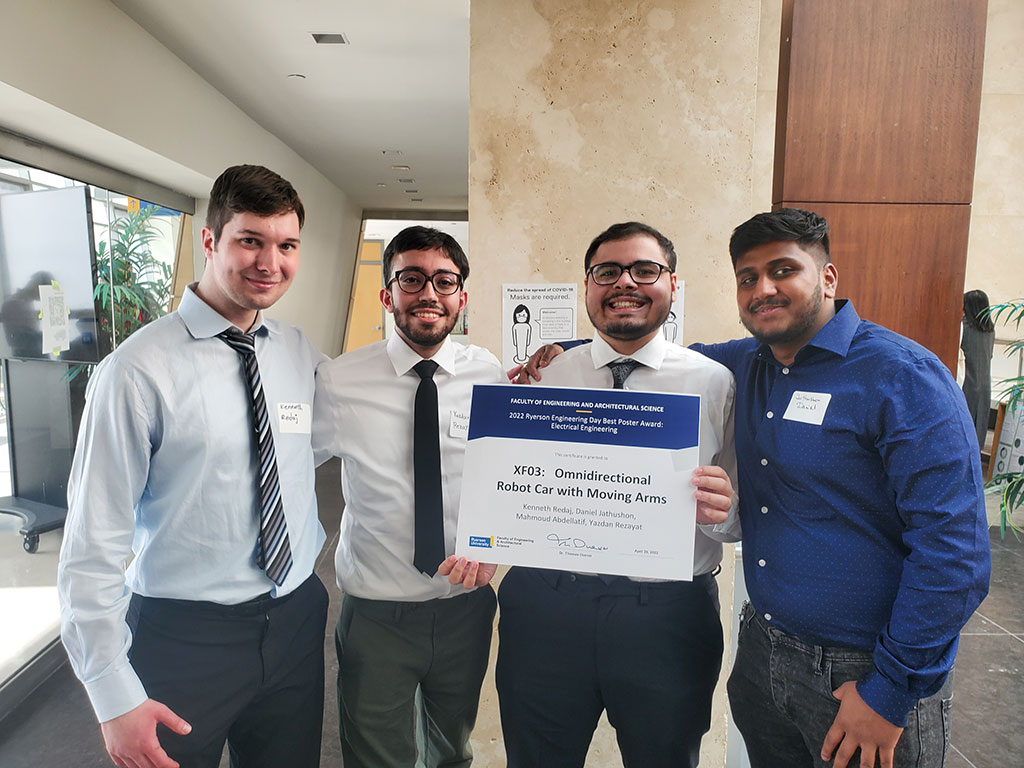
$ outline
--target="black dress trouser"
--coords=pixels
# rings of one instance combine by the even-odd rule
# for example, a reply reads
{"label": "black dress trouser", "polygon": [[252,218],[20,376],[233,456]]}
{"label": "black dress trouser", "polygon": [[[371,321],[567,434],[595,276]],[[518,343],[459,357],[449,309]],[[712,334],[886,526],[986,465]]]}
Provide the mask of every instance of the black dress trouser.
{"label": "black dress trouser", "polygon": [[324,645],[328,598],[322,583],[314,574],[294,591],[281,598],[261,597],[238,605],[133,596],[126,619],[133,635],[129,659],[151,698],[164,704],[193,726],[189,735],[180,736],[158,725],[158,737],[165,751],[184,768],[216,768],[227,740],[233,768],[318,768],[324,703]]}
{"label": "black dress trouser", "polygon": [[625,768],[674,768],[697,765],[701,738],[710,726],[711,699],[720,671],[723,643],[716,583],[711,573],[696,577],[693,582],[644,582],[517,567],[505,575],[499,590],[499,648],[496,677],[508,768],[582,768],[601,711],[606,711],[617,738]]}

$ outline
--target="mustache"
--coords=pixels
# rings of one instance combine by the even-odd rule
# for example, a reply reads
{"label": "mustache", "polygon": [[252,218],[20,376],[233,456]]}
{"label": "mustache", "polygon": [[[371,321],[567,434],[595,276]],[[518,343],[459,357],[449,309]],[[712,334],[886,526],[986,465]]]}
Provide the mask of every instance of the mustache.
{"label": "mustache", "polygon": [[748,307],[748,312],[755,312],[759,309],[766,306],[770,307],[775,306],[783,307],[788,305],[790,301],[783,299],[777,299],[770,298],[752,302]]}
{"label": "mustache", "polygon": [[622,292],[606,298],[603,303],[606,304],[622,299],[632,299],[641,302],[646,302],[650,299],[641,293],[627,292]]}
{"label": "mustache", "polygon": [[445,307],[443,307],[440,303],[432,302],[421,302],[412,307],[407,310],[409,312],[414,312],[425,309],[435,311],[445,315],[449,314]]}

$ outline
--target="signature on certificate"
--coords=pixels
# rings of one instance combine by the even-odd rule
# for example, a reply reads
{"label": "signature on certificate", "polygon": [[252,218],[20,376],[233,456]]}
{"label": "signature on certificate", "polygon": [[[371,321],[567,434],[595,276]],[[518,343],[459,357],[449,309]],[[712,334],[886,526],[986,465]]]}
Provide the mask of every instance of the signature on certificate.
{"label": "signature on certificate", "polygon": [[600,546],[587,544],[586,541],[578,537],[561,537],[553,532],[547,536],[547,540],[554,542],[557,547],[566,547],[574,549],[585,549],[597,551],[605,551],[610,548],[606,546]]}

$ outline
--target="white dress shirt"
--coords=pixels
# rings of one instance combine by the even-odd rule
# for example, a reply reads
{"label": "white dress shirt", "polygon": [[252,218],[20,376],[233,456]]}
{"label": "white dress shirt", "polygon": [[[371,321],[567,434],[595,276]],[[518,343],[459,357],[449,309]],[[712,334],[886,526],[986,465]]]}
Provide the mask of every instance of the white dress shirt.
{"label": "white dress shirt", "polygon": [[[314,418],[314,450],[318,464],[333,455],[342,458],[341,478],[345,504],[335,562],[338,584],[346,594],[369,599],[418,602],[465,593],[463,586],[451,586],[445,576],[429,577],[414,567],[414,490],[413,457],[414,398],[420,379],[412,367],[422,359],[397,333],[387,340],[348,353],[318,366]],[[454,553],[472,385],[508,383],[497,359],[484,348],[453,343],[449,337],[433,357],[439,367],[433,377],[438,389],[438,399],[445,549],[448,554]]]}
{"label": "white dress shirt", "polygon": [[[700,395],[699,465],[718,465],[727,472],[735,489],[737,485],[733,414],[735,391],[734,377],[727,368],[692,350],[670,343],[659,333],[646,345],[631,355],[620,355],[598,334],[591,344],[580,345],[560,355],[542,371],[541,386],[613,388],[613,379],[608,363],[631,358],[642,364],[625,381],[624,389]],[[722,541],[739,541],[741,529],[735,499],[727,520],[717,525],[698,525],[694,553],[694,576],[712,571],[722,560]],[[649,579],[634,579],[638,581],[653,581]]]}
{"label": "white dress shirt", "polygon": [[[124,619],[131,595],[236,604],[269,592],[277,597],[289,593],[309,577],[326,536],[318,519],[308,421],[296,431],[290,422],[282,433],[279,404],[302,405],[311,414],[316,364],[324,358],[297,328],[262,319],[256,332],[255,347],[272,427],[293,566],[285,582],[277,587],[255,563],[259,523],[250,397],[239,354],[215,335],[232,325],[188,288],[177,311],[138,331],[98,366],[91,377],[68,487],[69,506],[58,571],[63,641],[76,674],[82,680],[101,723],[131,710],[148,696],[126,657],[132,638]],[[134,558],[125,573],[125,563],[134,552]]]}

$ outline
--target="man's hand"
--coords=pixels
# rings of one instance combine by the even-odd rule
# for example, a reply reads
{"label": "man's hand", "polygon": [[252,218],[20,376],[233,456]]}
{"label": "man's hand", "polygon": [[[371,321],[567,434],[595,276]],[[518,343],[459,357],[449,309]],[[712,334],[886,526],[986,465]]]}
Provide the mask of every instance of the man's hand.
{"label": "man's hand", "polygon": [[179,763],[171,759],[160,745],[156,733],[157,724],[161,723],[174,732],[184,736],[192,731],[192,726],[164,705],[152,699],[146,699],[143,703],[123,715],[100,724],[107,752],[116,766],[120,768],[179,768]]}
{"label": "man's hand", "polygon": [[848,681],[832,693],[841,702],[839,711],[825,738],[821,753],[821,760],[828,762],[835,752],[834,768],[846,768],[854,752],[860,748],[860,768],[874,768],[877,753],[881,768],[893,768],[895,747],[904,729],[894,725],[878,714],[865,703],[857,691],[855,681]]}
{"label": "man's hand", "polygon": [[695,468],[691,482],[696,487],[695,496],[697,501],[696,510],[696,519],[697,523],[708,525],[721,523],[726,520],[733,502],[733,491],[730,478],[723,468],[713,465]]}
{"label": "man's hand", "polygon": [[477,561],[467,561],[465,557],[460,558],[455,555],[451,555],[439,565],[438,571],[441,575],[446,576],[451,584],[456,585],[461,583],[467,590],[477,586],[483,586],[490,582],[496,571],[496,564],[481,563]]}
{"label": "man's hand", "polygon": [[544,368],[556,357],[564,352],[563,348],[557,344],[547,344],[538,349],[521,368],[513,382],[519,384],[530,384],[532,380],[539,382],[541,378],[540,369]]}

